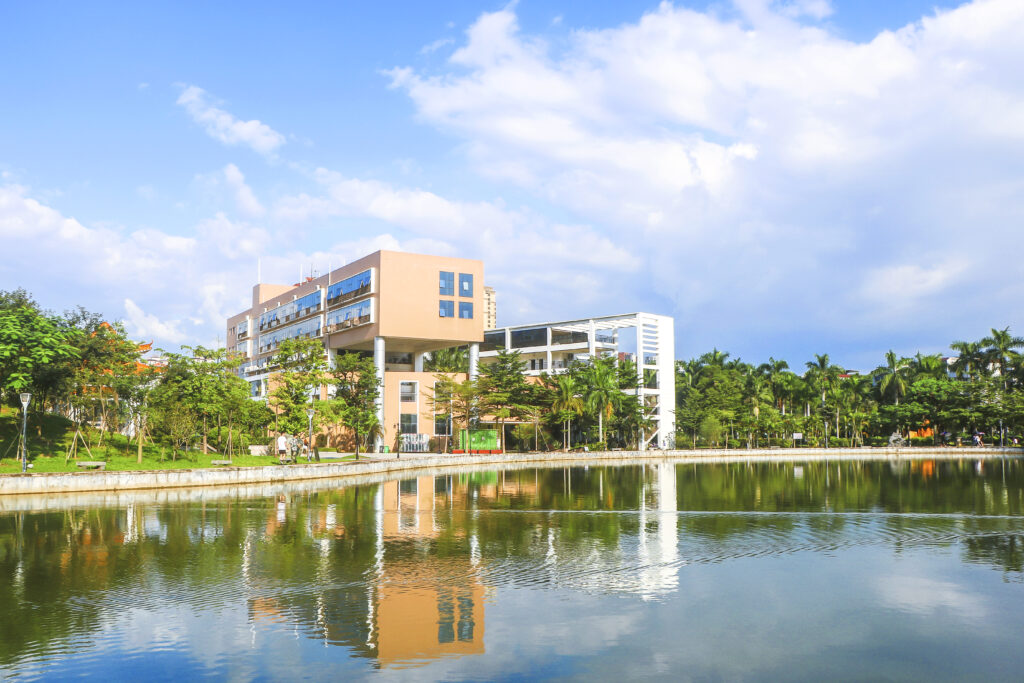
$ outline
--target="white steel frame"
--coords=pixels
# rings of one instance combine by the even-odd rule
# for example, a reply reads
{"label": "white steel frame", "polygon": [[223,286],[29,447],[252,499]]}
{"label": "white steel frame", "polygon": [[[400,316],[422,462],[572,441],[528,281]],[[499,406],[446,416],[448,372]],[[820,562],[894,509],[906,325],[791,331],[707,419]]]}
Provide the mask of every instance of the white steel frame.
{"label": "white steel frame", "polygon": [[[565,368],[554,368],[552,362],[552,353],[584,348],[592,359],[599,350],[613,349],[617,359],[619,350],[618,329],[635,328],[637,340],[636,359],[638,382],[637,395],[647,415],[656,424],[652,434],[641,434],[640,447],[643,451],[650,445],[667,450],[674,447],[675,419],[675,386],[674,319],[669,316],[641,312],[574,320],[500,327],[487,333],[505,332],[505,349],[511,348],[512,331],[545,328],[546,344],[516,349],[525,354],[544,353],[547,371],[552,374],[564,372]],[[587,333],[587,343],[574,344],[552,344],[552,330]],[[655,373],[655,388],[645,388],[644,376],[647,369]],[[597,340],[597,331],[613,331],[613,343]],[[481,362],[497,356],[497,350],[479,352]],[[527,370],[527,374],[539,375],[541,370]]]}

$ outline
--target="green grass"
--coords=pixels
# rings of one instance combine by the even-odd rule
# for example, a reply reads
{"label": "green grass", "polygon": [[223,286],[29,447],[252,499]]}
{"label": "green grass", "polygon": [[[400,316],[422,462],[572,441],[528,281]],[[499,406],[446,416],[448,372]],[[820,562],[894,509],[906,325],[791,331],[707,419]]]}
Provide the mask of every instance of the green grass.
{"label": "green grass", "polygon": [[[176,459],[172,461],[172,450],[169,446],[151,443],[144,444],[143,461],[138,464],[136,445],[124,436],[117,434],[106,434],[101,447],[91,446],[92,456],[79,444],[77,461],[105,461],[107,471],[132,471],[220,467],[210,464],[214,460],[227,460],[226,456],[213,453],[203,455],[197,451],[179,452]],[[67,472],[82,471],[75,460],[65,461],[67,450],[74,436],[74,424],[61,416],[30,414],[27,431],[30,472]],[[0,474],[21,472],[21,464],[17,457],[17,442],[21,427],[20,411],[2,407],[0,411]],[[278,464],[275,456],[253,456],[246,454],[233,456],[232,465],[238,467],[251,467]],[[98,433],[92,432],[86,439],[94,442],[98,440]],[[351,455],[340,460],[350,460]]]}

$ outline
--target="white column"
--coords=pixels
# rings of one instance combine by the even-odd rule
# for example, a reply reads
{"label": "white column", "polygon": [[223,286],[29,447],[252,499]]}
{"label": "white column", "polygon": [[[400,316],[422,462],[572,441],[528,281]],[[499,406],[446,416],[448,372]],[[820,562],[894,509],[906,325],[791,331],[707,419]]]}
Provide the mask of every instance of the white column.
{"label": "white column", "polygon": [[414,352],[414,372],[424,372],[424,360],[425,354],[422,352]]}
{"label": "white column", "polygon": [[549,373],[553,373],[552,339],[552,331],[551,327],[547,327],[545,333],[546,337],[545,362],[545,370]]}
{"label": "white column", "polygon": [[469,346],[469,380],[474,380],[478,377],[479,354],[479,343],[471,343]]}
{"label": "white column", "polygon": [[[376,404],[376,408],[377,418],[381,426],[382,430],[386,427],[384,420],[384,400],[385,396],[384,387],[385,363],[385,339],[379,335],[374,338],[374,363],[377,377],[380,384],[380,389]],[[383,437],[377,437],[375,444],[375,450],[379,450],[383,442]]]}
{"label": "white column", "polygon": [[[637,394],[640,404],[642,414],[646,415],[646,408],[644,402],[644,376],[643,359],[644,353],[643,328],[642,319],[637,315],[636,322],[636,364],[638,376],[638,385]],[[646,435],[643,429],[640,430],[639,451],[646,451]]]}
{"label": "white column", "polygon": [[594,321],[592,319],[589,321],[588,340],[588,351],[592,363],[596,355],[596,329]]}

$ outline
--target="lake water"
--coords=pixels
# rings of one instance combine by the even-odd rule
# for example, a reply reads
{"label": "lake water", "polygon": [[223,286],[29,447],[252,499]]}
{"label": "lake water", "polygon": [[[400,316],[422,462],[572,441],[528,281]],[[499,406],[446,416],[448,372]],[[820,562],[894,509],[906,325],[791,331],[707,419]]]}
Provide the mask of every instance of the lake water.
{"label": "lake water", "polygon": [[785,463],[657,464],[437,473],[357,486],[326,482],[241,492],[204,491],[193,501],[166,502],[144,493],[98,508],[52,498],[41,513],[30,502],[6,503],[0,527],[0,676],[40,678],[297,680],[394,677],[421,680],[567,679],[776,680],[1020,680],[1024,658],[1024,467],[1019,459]]}

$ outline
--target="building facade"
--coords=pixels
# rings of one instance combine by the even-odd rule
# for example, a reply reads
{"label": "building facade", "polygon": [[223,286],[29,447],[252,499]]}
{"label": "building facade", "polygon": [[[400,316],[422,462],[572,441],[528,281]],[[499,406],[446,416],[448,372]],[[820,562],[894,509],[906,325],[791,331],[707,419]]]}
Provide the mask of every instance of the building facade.
{"label": "building facade", "polygon": [[485,330],[494,330],[497,326],[497,313],[496,292],[492,287],[484,286],[484,324]]}
{"label": "building facade", "polygon": [[272,358],[283,340],[303,337],[321,339],[331,362],[340,353],[355,351],[372,355],[382,385],[377,414],[384,431],[383,443],[394,444],[401,433],[433,437],[448,426],[435,423],[430,402],[435,376],[423,370],[425,353],[455,346],[470,346],[471,374],[476,372],[477,352],[484,330],[483,262],[476,260],[385,251],[379,251],[318,277],[290,285],[258,284],[253,287],[252,307],[227,319],[227,348],[245,358],[239,372],[249,381],[253,398],[265,398],[269,392]]}
{"label": "building facade", "polygon": [[[646,414],[654,423],[653,432],[643,435],[641,449],[651,446],[667,449],[674,447],[675,418],[675,393],[674,320],[668,316],[640,312],[628,314],[564,321],[512,326],[485,332],[480,354],[481,362],[486,362],[502,349],[518,350],[528,375],[538,376],[543,372],[558,374],[567,370],[572,363],[598,357],[630,358],[636,365],[638,384],[637,393]],[[636,353],[622,352],[620,334],[629,329],[634,336]]]}
{"label": "building facade", "polygon": [[674,346],[672,317],[644,313],[489,329],[496,321],[495,290],[484,286],[484,265],[477,260],[386,251],[379,251],[323,275],[290,285],[259,283],[253,287],[251,307],[227,319],[227,349],[244,358],[239,373],[249,382],[253,399],[267,399],[272,382],[273,360],[282,340],[298,338],[321,339],[331,364],[340,353],[359,352],[372,357],[382,387],[376,413],[385,433],[380,443],[394,445],[401,439],[405,450],[426,450],[432,437],[451,437],[451,421],[436,416],[431,403],[437,376],[423,367],[431,351],[454,347],[468,347],[469,377],[476,377],[478,364],[497,355],[499,348],[518,349],[530,376],[564,371],[573,361],[607,355],[630,355],[620,350],[620,330],[634,329],[639,387],[636,391],[656,429],[643,437],[643,446],[671,447],[674,436]]}

